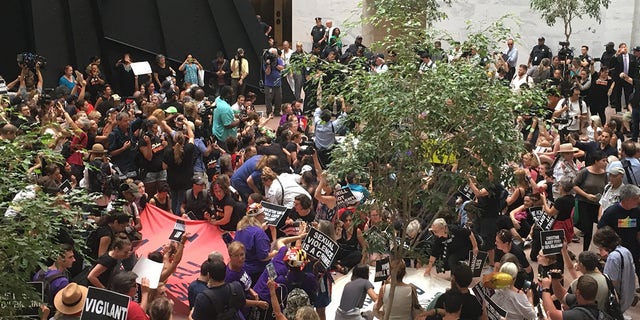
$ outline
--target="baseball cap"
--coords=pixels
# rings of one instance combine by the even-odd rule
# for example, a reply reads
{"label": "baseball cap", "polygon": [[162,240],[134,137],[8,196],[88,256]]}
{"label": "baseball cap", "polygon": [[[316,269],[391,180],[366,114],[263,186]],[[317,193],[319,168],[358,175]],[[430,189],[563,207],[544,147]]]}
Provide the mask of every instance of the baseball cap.
{"label": "baseball cap", "polygon": [[607,42],[609,43],[605,44],[605,46],[609,46],[613,47],[614,46],[614,42]]}
{"label": "baseball cap", "polygon": [[171,114],[176,113],[178,112],[176,108],[177,107],[171,106],[166,109],[165,108],[165,112]]}
{"label": "baseball cap", "polygon": [[537,39],[540,40],[545,41],[545,38],[542,36],[541,36]]}
{"label": "baseball cap", "polygon": [[608,174],[612,174],[617,175],[626,173],[620,161],[614,161],[608,164],[606,171]]}

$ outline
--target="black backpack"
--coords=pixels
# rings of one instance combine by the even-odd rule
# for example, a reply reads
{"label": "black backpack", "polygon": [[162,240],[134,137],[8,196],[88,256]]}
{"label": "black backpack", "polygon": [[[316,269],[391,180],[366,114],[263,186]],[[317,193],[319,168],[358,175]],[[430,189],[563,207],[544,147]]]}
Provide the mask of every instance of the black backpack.
{"label": "black backpack", "polygon": [[[235,281],[230,283],[225,284],[223,289],[211,290],[213,289],[207,289],[202,292],[214,307],[216,311],[216,315],[211,315],[211,319],[222,320],[239,320],[238,311],[244,306],[246,302],[244,295],[244,291],[239,282]],[[216,292],[225,292],[220,295],[222,296],[217,296]]]}
{"label": "black backpack", "polygon": [[596,318],[593,313],[586,308],[584,307],[575,307],[574,310],[577,310],[585,314],[589,320],[611,320],[615,319],[603,311],[602,310],[598,310],[598,317]]}
{"label": "black backpack", "polygon": [[59,272],[54,272],[47,276],[46,274],[47,270],[39,270],[34,277],[34,281],[38,281],[43,282],[44,296],[44,300],[49,306],[53,306],[54,296],[51,291],[51,283],[59,278],[66,277],[66,274],[63,272],[57,271]]}

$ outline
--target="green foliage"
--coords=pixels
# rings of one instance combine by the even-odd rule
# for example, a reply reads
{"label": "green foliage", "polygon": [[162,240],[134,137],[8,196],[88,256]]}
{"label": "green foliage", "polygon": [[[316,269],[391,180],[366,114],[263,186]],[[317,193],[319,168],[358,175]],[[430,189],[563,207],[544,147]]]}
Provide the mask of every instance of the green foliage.
{"label": "green foliage", "polygon": [[581,19],[585,16],[593,19],[599,23],[601,23],[602,8],[607,9],[612,0],[531,0],[530,7],[534,10],[540,12],[541,16],[549,26],[554,26],[558,19],[561,19],[563,22],[566,41],[568,41],[572,32],[572,22],[575,17]]}
{"label": "green foliage", "polygon": [[[93,202],[92,198],[82,191],[76,191],[64,196],[51,196],[38,191],[36,196],[25,197],[20,201],[11,202],[18,192],[33,188],[32,177],[28,170],[34,163],[34,158],[39,157],[48,163],[62,162],[61,156],[44,147],[50,142],[46,137],[40,137],[35,131],[20,136],[13,142],[0,142],[0,158],[4,160],[0,165],[3,173],[0,177],[0,239],[0,285],[3,289],[3,293],[0,297],[0,317],[10,316],[15,313],[18,305],[27,305],[36,297],[35,293],[27,283],[38,269],[43,268],[47,258],[55,258],[59,253],[58,239],[60,234],[67,233],[74,239],[77,249],[85,241],[79,241],[83,226],[81,222],[82,211],[80,205]],[[17,212],[16,217],[5,217],[5,212],[9,207],[11,212]]]}

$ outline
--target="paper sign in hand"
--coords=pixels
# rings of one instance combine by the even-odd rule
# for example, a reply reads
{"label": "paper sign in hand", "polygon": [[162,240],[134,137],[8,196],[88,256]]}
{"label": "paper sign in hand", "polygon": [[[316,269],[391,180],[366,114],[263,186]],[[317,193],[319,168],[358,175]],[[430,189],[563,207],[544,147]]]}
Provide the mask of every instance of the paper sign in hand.
{"label": "paper sign in hand", "polygon": [[146,277],[149,281],[149,288],[156,289],[158,285],[163,268],[163,264],[151,260],[144,257],[141,257],[138,261],[134,267],[132,271],[138,276],[136,279],[136,283],[141,284],[142,278]]}

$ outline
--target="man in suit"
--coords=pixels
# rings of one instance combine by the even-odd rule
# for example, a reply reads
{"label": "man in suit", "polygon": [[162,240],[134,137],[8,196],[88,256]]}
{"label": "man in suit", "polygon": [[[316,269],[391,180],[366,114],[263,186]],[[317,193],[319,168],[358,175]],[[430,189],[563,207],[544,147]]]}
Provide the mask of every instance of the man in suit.
{"label": "man in suit", "polygon": [[629,103],[629,98],[633,90],[633,85],[623,80],[620,76],[623,73],[632,77],[637,77],[638,73],[638,62],[635,56],[628,53],[628,49],[626,43],[620,43],[617,52],[613,59],[611,59],[610,72],[615,84],[611,97],[611,104],[619,113],[623,108],[621,97],[623,93],[625,106]]}

